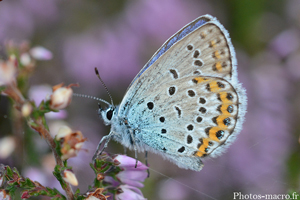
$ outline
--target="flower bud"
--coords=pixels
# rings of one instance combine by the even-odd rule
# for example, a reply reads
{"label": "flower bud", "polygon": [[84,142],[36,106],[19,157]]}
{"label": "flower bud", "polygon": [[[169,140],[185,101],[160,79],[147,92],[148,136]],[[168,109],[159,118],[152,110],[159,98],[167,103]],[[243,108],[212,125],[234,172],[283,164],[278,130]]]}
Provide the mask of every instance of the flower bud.
{"label": "flower bud", "polygon": [[53,87],[53,92],[51,96],[50,97],[50,108],[56,110],[58,110],[66,108],[71,102],[73,91],[71,88],[72,85],[66,86],[68,87],[63,87],[63,84],[60,84]]}
{"label": "flower bud", "polygon": [[10,156],[10,155],[14,150],[16,146],[15,141],[13,137],[5,137],[0,139],[0,159],[4,159]]}
{"label": "flower bud", "polygon": [[20,58],[20,62],[23,66],[27,66],[31,64],[31,59],[29,54],[28,53],[25,53],[21,54]]}
{"label": "flower bud", "polygon": [[55,140],[59,140],[71,134],[72,134],[72,132],[71,128],[70,128],[67,126],[62,126],[58,131],[58,133],[55,138],[57,139]]}
{"label": "flower bud", "polygon": [[16,72],[16,67],[12,61],[4,61],[0,60],[0,86],[8,84],[14,81],[15,80],[15,76],[17,71]]}
{"label": "flower bud", "polygon": [[31,56],[35,59],[38,60],[48,60],[52,59],[52,53],[47,49],[43,47],[39,46],[35,47],[33,47],[30,51]]}
{"label": "flower bud", "polygon": [[1,189],[0,190],[0,199],[3,200],[11,200],[11,196],[8,194],[7,194],[5,190]]}
{"label": "flower bud", "polygon": [[28,102],[27,102],[24,104],[23,105],[21,109],[21,112],[23,116],[23,117],[27,117],[31,114],[33,109],[32,105]]}
{"label": "flower bud", "polygon": [[78,181],[74,173],[70,170],[64,170],[63,172],[63,176],[62,176],[64,180],[74,186],[77,186],[78,185]]}

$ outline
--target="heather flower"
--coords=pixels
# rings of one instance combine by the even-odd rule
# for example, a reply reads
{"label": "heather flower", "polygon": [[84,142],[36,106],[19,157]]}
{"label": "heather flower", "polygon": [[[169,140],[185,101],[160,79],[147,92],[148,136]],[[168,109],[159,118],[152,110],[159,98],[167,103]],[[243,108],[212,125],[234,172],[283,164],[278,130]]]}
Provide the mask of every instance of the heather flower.
{"label": "heather flower", "polygon": [[116,195],[116,200],[134,199],[135,200],[145,200],[145,199],[142,193],[138,188],[128,185],[120,185],[117,190],[118,190],[117,194]]}
{"label": "heather flower", "polygon": [[8,194],[7,194],[5,190],[1,189],[0,192],[0,200],[11,200],[11,196]]}
{"label": "heather flower", "polygon": [[30,54],[34,59],[39,60],[48,60],[52,59],[52,54],[49,50],[45,48],[40,46],[37,46],[30,49]]}
{"label": "heather flower", "polygon": [[140,182],[144,182],[148,175],[148,173],[146,170],[149,168],[138,160],[137,167],[135,168],[136,163],[136,159],[123,155],[117,155],[114,159],[115,162],[119,164],[116,165],[122,169],[122,171],[118,173],[116,177],[120,180],[120,182],[127,184],[131,186],[137,187],[141,187],[145,186]]}
{"label": "heather flower", "polygon": [[102,188],[98,188],[93,191],[87,192],[87,198],[84,200],[108,200],[106,199],[110,196],[106,196],[102,194],[102,193],[104,189]]}
{"label": "heather flower", "polygon": [[[31,86],[29,89],[29,99],[34,101],[35,103],[35,105],[39,105],[43,100],[45,100],[49,99],[52,92],[51,86],[44,84],[46,85],[41,85]],[[67,117],[67,111],[65,110],[60,110],[57,112],[50,112],[45,114],[45,116],[49,119],[63,119]]]}
{"label": "heather flower", "polygon": [[74,186],[77,186],[78,185],[78,181],[74,173],[70,170],[65,170],[61,173],[63,174],[62,176],[64,180]]}
{"label": "heather flower", "polygon": [[32,112],[33,108],[31,104],[29,102],[25,102],[27,103],[23,104],[22,109],[21,107],[21,112],[24,117],[28,117]]}
{"label": "heather flower", "polygon": [[8,158],[15,149],[16,145],[15,140],[13,137],[8,137],[10,136],[2,138],[0,140],[0,159],[3,159]]}
{"label": "heather flower", "polygon": [[50,97],[50,108],[56,110],[58,110],[66,108],[71,102],[73,91],[71,88],[71,86],[77,86],[74,84],[75,85],[70,85],[66,87],[63,87],[63,84],[59,84],[53,87],[53,92],[51,96]]}
{"label": "heather flower", "polygon": [[62,127],[56,136],[56,140],[61,142],[60,146],[61,144],[60,148],[62,154],[61,158],[62,160],[66,160],[72,157],[75,157],[81,149],[83,145],[83,143],[86,139],[86,137],[85,139],[80,131],[74,132],[69,128],[67,127]]}
{"label": "heather flower", "polygon": [[0,60],[0,86],[9,84],[15,80],[15,76],[17,71],[16,67],[13,61],[9,60],[8,61],[4,61]]}

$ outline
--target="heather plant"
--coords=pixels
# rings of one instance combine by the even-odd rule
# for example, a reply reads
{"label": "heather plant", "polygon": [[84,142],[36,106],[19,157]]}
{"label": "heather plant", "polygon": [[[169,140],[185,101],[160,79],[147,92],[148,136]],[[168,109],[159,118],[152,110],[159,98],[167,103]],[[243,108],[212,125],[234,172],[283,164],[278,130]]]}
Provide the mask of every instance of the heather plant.
{"label": "heather plant", "polygon": [[[38,182],[40,180],[32,180],[22,175],[16,167],[2,164],[0,164],[0,199],[13,199],[19,196],[23,199],[28,199],[34,196],[47,196],[54,200],[94,199],[144,199],[143,195],[139,189],[147,176],[147,167],[139,161],[135,168],[136,160],[124,155],[111,155],[104,152],[93,161],[91,160],[90,166],[94,173],[95,178],[91,184],[86,186],[86,191],[81,192],[78,188],[74,193],[72,186],[78,186],[78,181],[72,167],[68,163],[68,159],[77,156],[87,138],[79,131],[75,131],[67,126],[61,126],[54,138],[50,132],[45,115],[46,113],[55,112],[64,109],[71,103],[73,92],[73,87],[78,87],[78,84],[70,84],[66,86],[62,83],[52,87],[52,92],[50,96],[41,97],[43,100],[38,104],[34,101],[28,98],[28,92],[30,87],[29,82],[30,76],[34,75],[34,71],[37,67],[38,60],[47,60],[52,58],[51,52],[42,47],[37,47],[31,48],[28,43],[16,44],[10,40],[6,45],[6,59],[0,59],[0,87],[1,95],[5,95],[10,99],[11,103],[10,109],[13,114],[13,120],[21,126],[17,128],[22,132],[28,127],[38,133],[41,139],[46,141],[50,148],[54,156],[56,165],[53,170],[53,175],[59,182],[62,189],[47,187]],[[5,142],[2,139],[1,150],[9,155],[13,146],[9,141]]]}

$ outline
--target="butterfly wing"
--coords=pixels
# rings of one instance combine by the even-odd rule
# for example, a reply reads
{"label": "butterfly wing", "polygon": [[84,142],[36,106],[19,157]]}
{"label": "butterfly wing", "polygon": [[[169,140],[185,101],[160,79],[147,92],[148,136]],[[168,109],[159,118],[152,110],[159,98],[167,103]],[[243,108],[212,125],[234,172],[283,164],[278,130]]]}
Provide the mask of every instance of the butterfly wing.
{"label": "butterfly wing", "polygon": [[214,156],[223,151],[225,146],[232,141],[241,129],[246,107],[246,98],[245,91],[237,81],[236,60],[234,50],[227,32],[217,20],[208,14],[195,20],[179,31],[168,40],[154,55],[132,82],[119,108],[119,116],[126,119],[131,127],[136,130],[136,139],[155,151],[164,153],[163,155],[174,161],[179,167],[200,170],[202,166],[201,158],[209,155]]}

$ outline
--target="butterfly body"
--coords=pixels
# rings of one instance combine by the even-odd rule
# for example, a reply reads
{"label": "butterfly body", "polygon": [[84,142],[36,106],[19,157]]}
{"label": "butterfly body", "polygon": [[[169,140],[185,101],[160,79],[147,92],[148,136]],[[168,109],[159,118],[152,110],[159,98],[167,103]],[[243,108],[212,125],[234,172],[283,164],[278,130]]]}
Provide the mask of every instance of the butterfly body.
{"label": "butterfly body", "polygon": [[237,80],[236,60],[234,50],[227,32],[217,20],[209,15],[205,15],[195,20],[183,28],[170,38],[154,55],[135,78],[128,89],[120,105],[116,107],[112,106],[105,110],[100,109],[99,113],[107,124],[111,125],[111,133],[103,138],[108,139],[114,139],[126,147],[139,151],[150,151],[161,154],[182,168],[200,171],[203,166],[202,158],[209,156],[213,157],[222,153],[235,138],[241,129],[246,109],[246,96],[245,91]]}

